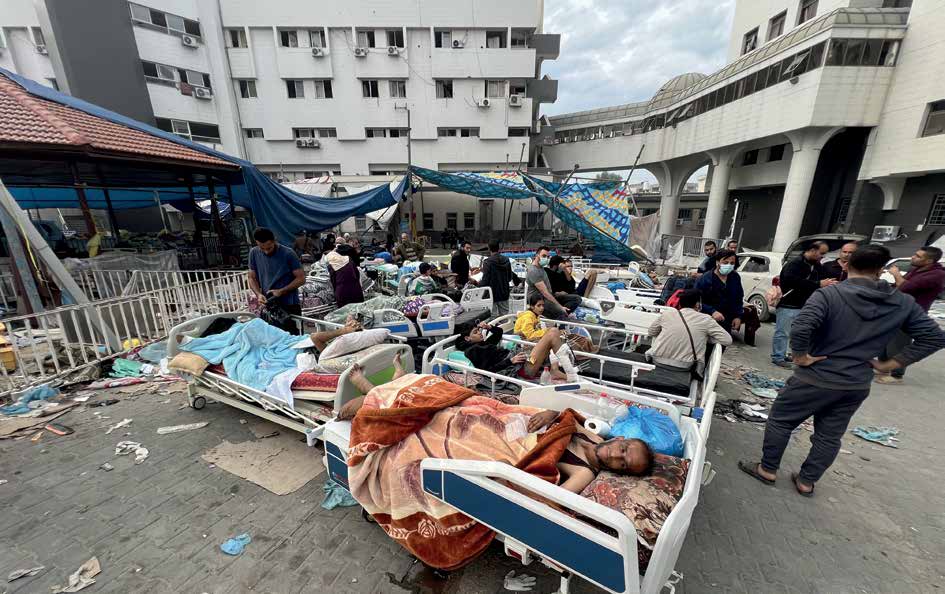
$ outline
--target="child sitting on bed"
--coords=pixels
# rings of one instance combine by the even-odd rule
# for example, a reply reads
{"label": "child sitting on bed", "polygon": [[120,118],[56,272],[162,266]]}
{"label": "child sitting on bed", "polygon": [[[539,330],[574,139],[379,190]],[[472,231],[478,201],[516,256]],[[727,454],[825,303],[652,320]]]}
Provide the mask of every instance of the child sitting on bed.
{"label": "child sitting on bed", "polygon": [[551,359],[552,352],[561,350],[563,344],[560,333],[557,329],[547,330],[530,351],[514,353],[500,346],[503,335],[503,328],[482,322],[473,328],[468,335],[459,337],[456,341],[456,349],[463,352],[476,368],[488,371],[498,372],[512,366],[517,367],[516,372],[522,378],[533,380],[541,376],[544,366],[549,365],[552,379],[566,380],[566,374],[559,369],[557,358]]}
{"label": "child sitting on bed", "polygon": [[[652,470],[654,455],[649,446],[643,440],[618,438],[606,440],[586,430],[578,423],[569,443],[557,464],[561,477],[560,486],[574,493],[581,493],[602,470],[618,474],[640,476],[648,474]],[[560,413],[552,410],[544,410],[530,416],[527,425],[527,432],[535,433],[553,423]],[[355,365],[349,373],[349,379],[358,390],[367,395],[375,386],[365,376],[360,366]],[[339,412],[339,420],[352,419],[364,404],[365,396],[350,400]],[[405,375],[398,352],[394,359],[395,372],[391,382]]]}
{"label": "child sitting on bed", "polygon": [[[528,297],[528,308],[517,315],[514,327],[514,332],[526,340],[533,342],[540,340],[549,330],[543,327],[540,320],[544,312],[544,298],[541,294],[536,292]],[[562,332],[561,337],[570,347],[579,351],[597,353],[598,349],[588,337],[575,334],[571,334]]]}

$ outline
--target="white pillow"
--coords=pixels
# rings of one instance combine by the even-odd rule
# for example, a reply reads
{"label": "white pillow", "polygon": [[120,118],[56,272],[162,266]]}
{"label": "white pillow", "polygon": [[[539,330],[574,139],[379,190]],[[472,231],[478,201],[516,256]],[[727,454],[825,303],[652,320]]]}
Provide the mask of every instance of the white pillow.
{"label": "white pillow", "polygon": [[343,335],[333,339],[319,355],[319,360],[330,360],[351,353],[356,352],[383,342],[388,338],[391,330],[384,328],[378,329],[364,330]]}

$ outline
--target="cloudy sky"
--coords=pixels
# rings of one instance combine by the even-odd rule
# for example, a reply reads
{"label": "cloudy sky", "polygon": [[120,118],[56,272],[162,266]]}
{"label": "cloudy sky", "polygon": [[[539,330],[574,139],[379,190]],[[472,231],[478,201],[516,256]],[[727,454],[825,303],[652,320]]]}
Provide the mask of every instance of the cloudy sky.
{"label": "cloudy sky", "polygon": [[665,81],[679,74],[693,71],[709,74],[724,65],[735,0],[545,0],[545,32],[562,34],[559,59],[543,63],[543,72],[560,81],[557,103],[543,106],[543,113],[551,115],[649,99]]}

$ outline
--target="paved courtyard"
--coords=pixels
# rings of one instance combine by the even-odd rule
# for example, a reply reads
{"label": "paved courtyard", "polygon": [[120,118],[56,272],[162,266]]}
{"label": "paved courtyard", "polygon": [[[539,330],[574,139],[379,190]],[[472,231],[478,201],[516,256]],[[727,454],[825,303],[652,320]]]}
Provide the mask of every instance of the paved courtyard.
{"label": "paved courtyard", "polygon": [[[254,440],[239,411],[212,403],[200,412],[187,408],[182,384],[161,386],[106,408],[74,410],[58,420],[76,429],[71,436],[0,442],[0,510],[0,576],[19,568],[46,565],[41,574],[3,585],[0,592],[46,593],[95,554],[103,571],[84,592],[272,592],[419,592],[468,594],[502,592],[502,576],[512,568],[540,577],[536,592],[553,592],[558,585],[555,575],[538,567],[519,568],[495,549],[445,581],[433,577],[374,526],[363,521],[357,508],[321,509],[323,474],[293,494],[281,497],[203,461],[200,454],[224,441]],[[761,438],[760,426],[715,418],[707,456],[719,473],[704,492],[676,569],[685,575],[676,592],[787,592],[872,593],[936,592],[945,589],[945,481],[941,461],[945,450],[935,437],[941,435],[945,354],[939,354],[909,372],[907,386],[877,386],[854,423],[897,426],[902,432],[899,450],[874,445],[847,434],[841,457],[818,486],[816,497],[808,501],[794,493],[788,477],[804,457],[809,432],[798,431],[786,458],[781,480],[773,489],[751,479],[734,468],[738,457],[757,456]],[[766,362],[772,328],[762,329],[758,348],[736,347],[731,356],[740,363],[771,371]],[[115,443],[125,438],[143,442],[151,455],[141,466],[114,456]],[[244,531],[254,538],[240,558],[221,554],[219,543]],[[156,436],[156,427],[209,420],[206,429]],[[134,418],[132,426],[106,436],[105,429],[123,418]],[[726,382],[720,386],[722,397],[740,397],[742,388]],[[573,592],[599,591],[575,580]],[[115,465],[113,472],[98,469],[106,461]]]}

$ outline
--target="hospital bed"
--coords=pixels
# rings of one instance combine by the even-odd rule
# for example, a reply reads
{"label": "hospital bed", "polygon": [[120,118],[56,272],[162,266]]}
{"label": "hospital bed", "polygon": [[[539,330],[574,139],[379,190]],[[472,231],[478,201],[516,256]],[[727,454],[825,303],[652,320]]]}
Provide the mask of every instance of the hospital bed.
{"label": "hospital bed", "polygon": [[[323,424],[332,419],[345,403],[361,394],[348,379],[350,367],[341,372],[334,392],[325,392],[323,397],[313,400],[295,397],[291,404],[265,392],[239,383],[220,372],[207,369],[199,376],[184,374],[188,384],[188,395],[190,407],[198,410],[204,408],[208,399],[222,403],[307,435],[310,446],[320,433]],[[372,350],[356,361],[363,367],[365,376],[376,381],[389,379],[393,373],[392,360],[399,351],[404,368],[409,371],[415,368],[412,350],[402,343],[402,338],[391,336],[393,342]],[[243,323],[257,316],[247,312],[237,312],[211,315],[184,322],[171,329],[168,338],[167,356],[169,361],[180,352],[179,343],[185,337],[197,338],[218,318],[231,318]],[[299,316],[298,320],[308,332],[336,328],[341,325]]]}
{"label": "hospital bed", "polygon": [[459,314],[446,312],[448,307],[454,310],[457,303],[447,295],[440,293],[431,293],[420,296],[425,302],[419,309],[416,318],[410,318],[401,311],[387,308],[375,311],[373,328],[388,328],[392,334],[406,338],[429,338],[449,336],[456,332],[456,327],[487,316],[491,313],[493,302],[491,287],[478,287],[464,290],[459,303],[464,310]]}
{"label": "hospital bed", "polygon": [[661,295],[661,291],[653,289],[639,289],[632,288],[628,289],[617,289],[616,296],[617,301],[633,304],[648,305],[653,305],[656,300],[660,299]]}
{"label": "hospital bed", "polygon": [[[684,417],[674,405],[631,392],[590,384],[570,384],[561,386],[527,386],[521,394],[522,404],[542,408],[571,408],[589,417],[598,412],[587,392],[606,395],[627,402],[660,410],[676,424],[683,438],[684,456],[689,462],[682,494],[662,524],[645,570],[641,573],[638,561],[638,534],[631,520],[623,513],[531,475],[510,465],[499,462],[428,458],[421,462],[422,487],[425,493],[446,503],[493,530],[505,553],[526,565],[538,562],[561,574],[559,593],[568,593],[572,576],[578,576],[614,594],[658,593],[671,577],[691,522],[705,475],[712,472],[705,462],[705,434],[697,419]],[[325,428],[325,465],[332,480],[349,489],[347,459],[351,422],[329,422]],[[715,396],[711,394],[706,412],[710,420]],[[549,407],[548,402],[554,400],[557,406]]]}

